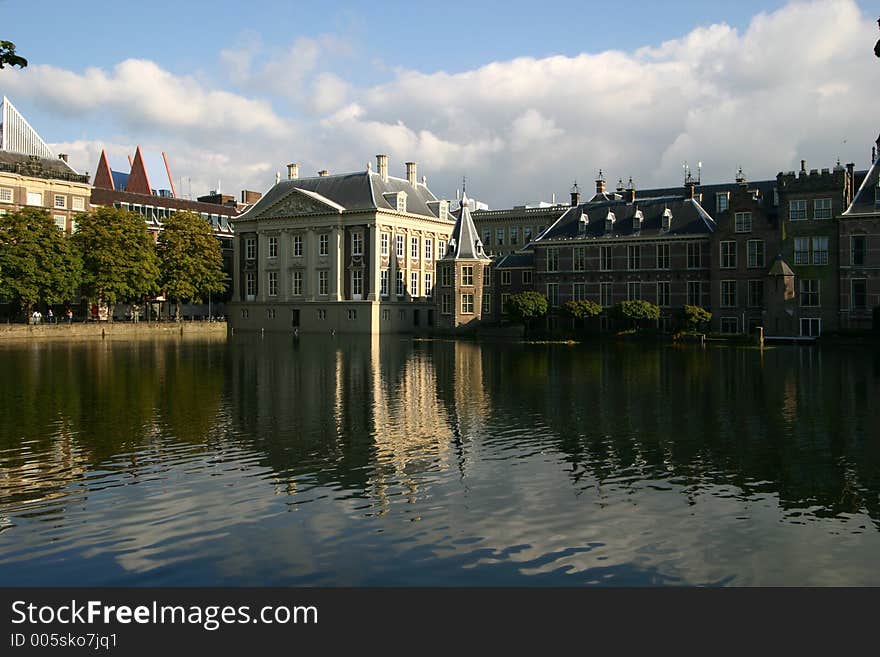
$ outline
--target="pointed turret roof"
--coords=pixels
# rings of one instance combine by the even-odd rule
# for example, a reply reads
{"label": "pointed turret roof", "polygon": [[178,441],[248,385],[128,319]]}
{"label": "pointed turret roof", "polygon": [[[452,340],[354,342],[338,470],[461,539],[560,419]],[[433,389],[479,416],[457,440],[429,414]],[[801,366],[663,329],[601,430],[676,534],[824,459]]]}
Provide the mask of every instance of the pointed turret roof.
{"label": "pointed turret roof", "polygon": [[149,195],[153,194],[140,146],[137,146],[135,155],[128,180],[124,191]]}
{"label": "pointed turret roof", "polygon": [[461,207],[457,217],[455,226],[450,237],[444,259],[454,259],[489,260],[472,219],[467,196],[463,194],[461,202]]}
{"label": "pointed turret roof", "polygon": [[795,273],[785,260],[781,253],[777,255],[777,256],[768,273],[771,276],[794,276]]}
{"label": "pointed turret roof", "polygon": [[115,190],[112,170],[111,170],[108,158],[104,149],[102,149],[100,158],[95,175],[94,182],[94,187],[98,188]]}

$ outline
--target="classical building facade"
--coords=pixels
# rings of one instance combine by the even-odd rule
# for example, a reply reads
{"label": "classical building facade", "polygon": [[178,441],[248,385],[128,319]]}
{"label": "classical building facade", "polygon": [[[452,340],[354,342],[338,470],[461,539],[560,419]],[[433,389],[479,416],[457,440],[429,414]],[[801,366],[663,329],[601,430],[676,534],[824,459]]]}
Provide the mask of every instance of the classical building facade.
{"label": "classical building facade", "polygon": [[237,330],[374,333],[392,333],[428,330],[438,324],[433,293],[437,280],[437,262],[443,257],[456,222],[446,201],[438,199],[417,176],[416,163],[406,163],[406,178],[389,176],[387,155],[378,155],[377,169],[332,176],[322,171],[317,177],[299,178],[297,164],[288,165],[288,179],[278,183],[236,221],[234,298],[229,315],[230,327]]}

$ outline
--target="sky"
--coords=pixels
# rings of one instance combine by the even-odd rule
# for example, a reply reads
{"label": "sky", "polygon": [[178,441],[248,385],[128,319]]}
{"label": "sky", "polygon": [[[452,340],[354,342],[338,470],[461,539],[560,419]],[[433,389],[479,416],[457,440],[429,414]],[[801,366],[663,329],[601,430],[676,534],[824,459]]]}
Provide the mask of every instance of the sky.
{"label": "sky", "polygon": [[390,174],[403,177],[405,161],[415,161],[437,197],[454,198],[465,175],[469,194],[498,208],[566,198],[574,180],[587,192],[601,168],[610,184],[632,177],[637,189],[681,184],[684,164],[702,162],[703,182],[732,182],[740,165],[749,179],[768,179],[807,160],[807,168],[833,167],[837,159],[866,169],[880,125],[868,108],[875,99],[880,66],[872,48],[879,37],[874,7],[852,0],[701,2],[458,2],[244,2],[88,2],[0,1],[5,21],[0,38],[13,41],[29,67],[0,70],[0,88],[56,152],[68,153],[73,167],[93,174],[103,147],[114,169],[127,171],[127,157],[139,145],[149,153],[167,152],[179,194],[201,195],[215,189],[234,195],[244,188],[265,192],[290,161],[300,164],[300,176],[364,170],[377,153],[388,153]]}

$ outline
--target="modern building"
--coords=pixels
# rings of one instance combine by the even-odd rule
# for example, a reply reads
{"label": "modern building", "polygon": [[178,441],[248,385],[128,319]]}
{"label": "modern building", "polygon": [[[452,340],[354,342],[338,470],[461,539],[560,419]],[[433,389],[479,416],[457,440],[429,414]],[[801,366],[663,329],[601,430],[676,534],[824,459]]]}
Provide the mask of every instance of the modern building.
{"label": "modern building", "polygon": [[6,97],[3,97],[0,113],[0,214],[28,207],[35,207],[46,211],[52,216],[57,226],[69,235],[76,227],[76,213],[88,211],[91,188],[88,175],[79,173],[69,165],[65,154],[56,155]]}
{"label": "modern building", "polygon": [[447,242],[456,224],[447,201],[438,199],[428,188],[424,179],[418,182],[416,163],[407,162],[405,179],[389,176],[387,155],[377,155],[377,169],[333,175],[323,171],[316,177],[300,178],[298,164],[288,165],[288,179],[279,182],[236,220],[234,298],[229,315],[230,327],[236,330],[375,333],[395,333],[428,330],[437,324],[432,290],[437,282],[437,263],[447,251]]}

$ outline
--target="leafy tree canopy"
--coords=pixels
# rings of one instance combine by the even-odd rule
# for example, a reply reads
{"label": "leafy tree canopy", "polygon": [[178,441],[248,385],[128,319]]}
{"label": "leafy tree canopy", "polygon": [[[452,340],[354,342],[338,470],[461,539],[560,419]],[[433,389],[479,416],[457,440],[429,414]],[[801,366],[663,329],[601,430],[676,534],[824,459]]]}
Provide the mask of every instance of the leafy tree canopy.
{"label": "leafy tree canopy", "polygon": [[111,305],[120,302],[135,301],[156,291],[159,278],[158,260],[152,239],[141,216],[121,209],[107,207],[97,209],[78,218],[78,229],[73,238],[82,253],[83,261],[83,288],[90,299]]}
{"label": "leafy tree canopy", "polygon": [[594,318],[602,313],[603,307],[597,303],[589,300],[570,300],[563,304],[562,309],[567,315],[577,320]]}
{"label": "leafy tree canopy", "polygon": [[15,44],[9,41],[0,40],[0,70],[6,66],[17,66],[21,68],[27,67],[28,63],[25,58],[20,56],[15,53]]}
{"label": "leafy tree canopy", "polygon": [[0,216],[0,294],[19,303],[28,314],[35,303],[42,301],[51,304],[62,303],[73,299],[81,279],[82,265],[79,253],[72,243],[56,225],[47,212],[34,208],[24,209]]}
{"label": "leafy tree canopy", "polygon": [[682,312],[683,320],[686,325],[692,329],[696,329],[701,325],[710,322],[713,314],[699,306],[689,305],[685,305]]}
{"label": "leafy tree canopy", "polygon": [[211,225],[199,215],[191,212],[178,212],[165,220],[163,230],[158,239],[157,247],[160,263],[160,282],[167,295],[176,301],[177,309],[177,317],[180,317],[180,304],[182,300],[201,302],[204,294],[221,292],[226,289],[227,277],[222,270],[222,257],[219,240],[212,233]]}
{"label": "leafy tree canopy", "polygon": [[533,319],[545,316],[548,311],[548,303],[546,298],[538,292],[532,291],[527,291],[517,294],[511,295],[506,302],[504,309],[510,316],[520,322],[526,323]]}
{"label": "leafy tree canopy", "polygon": [[660,311],[659,307],[644,300],[630,300],[619,302],[612,307],[612,316],[618,319],[628,320],[636,322],[643,320],[657,320],[660,316]]}

